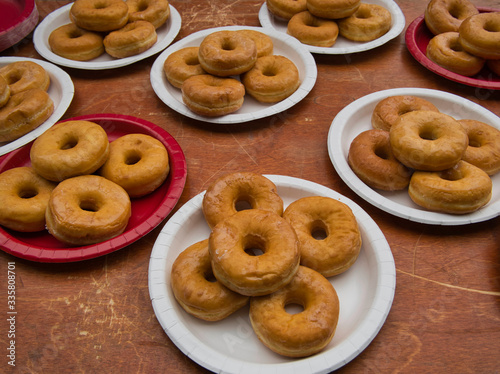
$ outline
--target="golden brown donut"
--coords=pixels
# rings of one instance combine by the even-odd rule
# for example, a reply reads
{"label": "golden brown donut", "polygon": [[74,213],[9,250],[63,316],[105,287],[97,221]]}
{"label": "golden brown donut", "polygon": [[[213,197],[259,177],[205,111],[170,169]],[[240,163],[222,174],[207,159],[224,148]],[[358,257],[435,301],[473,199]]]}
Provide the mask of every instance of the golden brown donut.
{"label": "golden brown donut", "polygon": [[409,194],[411,199],[418,205],[426,209],[433,211],[455,214],[464,214],[473,212],[484,206],[490,201],[492,193],[492,182],[490,178],[484,171],[473,165],[461,160],[452,168],[442,171],[435,172],[417,171],[412,176],[409,187]]}
{"label": "golden brown donut", "polygon": [[462,157],[468,145],[468,140],[467,135],[463,127],[452,117],[443,113],[430,111],[412,111],[401,116],[397,122],[391,127],[390,134],[390,142],[393,153],[398,160],[408,167],[419,170],[434,171],[444,170],[453,167]]}
{"label": "golden brown donut", "polygon": [[219,223],[213,228],[209,237],[209,250],[214,276],[223,284],[230,289],[240,294],[248,296],[258,296],[272,293],[284,286],[292,280],[299,267],[300,255],[297,237],[289,223],[276,213],[257,209],[249,209],[240,211],[225,219]]}
{"label": "golden brown donut", "polygon": [[500,59],[496,60],[487,60],[486,63],[489,69],[494,73],[499,76],[500,76]]}
{"label": "golden brown donut", "polygon": [[382,36],[388,32],[392,25],[392,19],[391,14],[385,7],[375,4],[361,3],[357,10],[350,16],[338,21],[339,33],[342,36],[353,41],[365,42],[374,40]]}
{"label": "golden brown donut", "polygon": [[144,21],[135,21],[125,25],[123,28],[111,32],[105,36],[103,43],[106,52],[113,57],[118,58],[123,58],[140,54],[151,48],[157,42],[157,34],[155,28],[150,22]]}
{"label": "golden brown donut", "polygon": [[122,0],[76,0],[70,8],[70,19],[78,26],[89,31],[106,32],[122,28],[128,22],[129,12],[127,4]]}
{"label": "golden brown donut", "polygon": [[170,15],[170,8],[168,0],[125,0],[128,7],[129,16],[128,21],[132,22],[140,20],[147,21],[153,24],[156,29],[162,26],[168,19]]}
{"label": "golden brown donut", "polygon": [[0,174],[0,207],[0,224],[10,229],[22,232],[35,232],[45,230],[45,213],[51,192],[55,188],[56,184],[46,180],[33,171],[31,167],[16,167],[5,171]]}
{"label": "golden brown donut", "polygon": [[307,0],[307,9],[314,15],[318,17],[326,18],[331,19],[339,19],[347,17],[351,15],[357,10],[361,3],[361,0]]}
{"label": "golden brown donut", "polygon": [[50,85],[50,77],[47,71],[40,65],[32,61],[17,61],[0,68],[0,74],[7,82],[10,87],[11,95],[34,88],[38,88],[47,91]]}
{"label": "golden brown donut", "polygon": [[481,13],[470,17],[463,21],[458,31],[459,33],[459,41],[464,50],[476,56],[486,59],[500,59],[500,12],[493,12],[489,13]]}
{"label": "golden brown donut", "polygon": [[245,87],[247,93],[258,101],[266,103],[275,103],[283,100],[291,95],[297,90],[300,85],[299,72],[296,66],[291,60],[284,56],[277,55],[259,57],[253,68],[241,76],[241,81]]}
{"label": "golden brown donut", "polygon": [[173,263],[171,273],[171,286],[176,300],[186,312],[198,318],[208,321],[218,321],[227,317],[244,306],[248,304],[249,297],[241,295],[229,289],[214,278],[211,265],[211,260],[208,249],[208,238],[190,246],[180,253]]}
{"label": "golden brown donut", "polygon": [[319,196],[311,196],[298,199],[290,204],[283,213],[283,218],[290,223],[298,236],[300,252],[300,261],[302,265],[317,271],[326,277],[334,276],[342,273],[349,269],[355,262],[361,249],[362,239],[356,219],[350,208],[345,204],[332,198]]}
{"label": "golden brown donut", "polygon": [[312,14],[308,11],[304,11],[293,16],[289,21],[287,27],[287,33],[295,38],[304,44],[322,47],[330,47],[334,45],[337,39],[339,33],[339,29],[337,23],[331,20],[318,17]]}
{"label": "golden brown donut", "polygon": [[103,37],[99,33],[86,30],[79,27],[75,23],[71,23],[59,27],[52,31],[49,37],[48,42],[52,52],[62,57],[73,60],[80,61],[87,61],[98,57],[104,53]]}
{"label": "golden brown donut", "polygon": [[54,104],[47,92],[41,89],[32,89],[20,92],[11,96],[7,104],[0,108],[0,142],[15,140],[38,127],[48,119],[52,114],[54,110]]}
{"label": "golden brown donut", "polygon": [[0,77],[0,108],[4,106],[9,100],[11,95],[10,87],[5,79],[1,75]]}
{"label": "golden brown donut", "polygon": [[424,21],[428,29],[435,35],[436,35],[446,32],[457,32],[463,20],[471,16],[479,13],[479,11],[471,1],[467,0],[431,0],[428,4],[424,13]]}
{"label": "golden brown donut", "polygon": [[164,72],[167,79],[174,87],[181,88],[184,81],[188,78],[192,76],[204,74],[206,73],[200,65],[198,57],[198,51],[199,47],[185,47],[170,54],[166,59],[163,66]]}
{"label": "golden brown donut", "polygon": [[125,189],[131,198],[141,197],[150,193],[157,189],[166,179],[169,173],[169,159],[168,152],[164,145],[157,139],[151,136],[144,134],[128,134],[118,138],[110,143],[109,152],[109,156],[104,164],[99,171],[100,175],[116,183]]}
{"label": "golden brown donut", "polygon": [[218,223],[239,211],[247,208],[264,210],[276,213],[281,216],[283,212],[283,202],[277,191],[276,185],[270,180],[264,176],[257,173],[247,172],[237,172],[235,173],[230,173],[216,179],[207,189],[203,199],[202,208],[204,216],[210,228],[212,228]]}
{"label": "golden brown donut", "polygon": [[86,174],[91,174],[98,170],[104,163],[108,157],[109,153],[109,143],[107,134],[103,128],[94,122],[78,120],[62,122],[56,124],[37,138],[32,145],[30,152],[30,157],[32,166],[35,171],[46,179],[53,181],[61,181],[68,178]]}
{"label": "golden brown donut", "polygon": [[389,191],[393,191],[402,190],[408,187],[412,171],[396,159],[391,149],[388,131],[377,129],[371,129],[361,133],[354,138],[350,146],[348,154],[348,164],[356,175],[365,183],[372,188]]}
{"label": "golden brown donut", "polygon": [[105,241],[117,236],[124,232],[131,215],[131,204],[128,194],[118,185],[98,175],[82,175],[67,179],[59,183],[51,193],[46,212],[46,223],[49,233],[61,242],[73,246],[89,245]]}
{"label": "golden brown donut", "polygon": [[293,15],[307,10],[307,0],[266,0],[266,5],[270,13],[277,17],[287,20],[291,19]]}
{"label": "golden brown donut", "polygon": [[273,53],[274,46],[273,41],[270,37],[262,32],[254,30],[248,29],[241,30],[237,30],[237,32],[241,33],[246,36],[250,37],[256,45],[257,51],[257,57],[260,57],[270,55]]}
{"label": "golden brown donut", "polygon": [[[301,265],[296,275],[290,283],[281,289],[270,295],[251,298],[250,304],[250,320],[254,331],[261,342],[271,350],[281,355],[291,357],[307,357],[319,352],[327,346],[334,336],[338,322],[340,306],[337,292],[327,279],[319,273]],[[299,313],[292,314],[285,310],[287,306],[296,304],[304,309]]]}

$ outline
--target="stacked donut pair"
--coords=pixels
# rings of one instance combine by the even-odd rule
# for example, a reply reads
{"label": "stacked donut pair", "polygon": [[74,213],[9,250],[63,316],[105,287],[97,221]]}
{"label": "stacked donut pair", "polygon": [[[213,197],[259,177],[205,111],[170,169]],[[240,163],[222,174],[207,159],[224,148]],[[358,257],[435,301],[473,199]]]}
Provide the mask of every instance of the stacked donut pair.
{"label": "stacked donut pair", "polygon": [[269,36],[259,31],[249,29],[247,30],[226,30],[214,32],[206,36],[198,47],[186,47],[174,52],[167,57],[163,67],[166,78],[173,86],[181,89],[183,102],[191,111],[204,116],[214,117],[233,113],[242,107],[246,92],[258,101],[265,103],[275,103],[283,100],[291,95],[296,91],[300,84],[299,72],[295,64],[287,57],[273,54],[273,41]]}
{"label": "stacked donut pair", "polygon": [[106,53],[115,58],[123,58],[139,54],[151,48],[157,41],[156,29],[163,25],[167,20],[170,14],[170,10],[168,0],[76,0],[71,7],[70,12],[71,23],[61,26],[52,31],[48,40],[51,50],[56,54],[62,57],[78,61],[88,61],[96,58]]}
{"label": "stacked donut pair", "polygon": [[426,49],[426,54],[429,59],[449,71],[465,76],[473,76],[479,73],[486,63],[493,73],[500,75],[500,12],[480,13],[474,4],[468,0],[431,0],[427,6],[424,16],[425,23],[434,36],[430,41]]}
{"label": "stacked donut pair", "polygon": [[[204,216],[211,230],[209,237],[185,249],[174,261],[171,272],[171,285],[175,298],[186,312],[198,318],[209,321],[220,321],[250,303],[249,315],[252,326],[257,336],[268,348],[282,355],[292,357],[305,357],[321,351],[332,340],[338,322],[339,302],[337,294],[327,278],[344,272],[356,261],[361,247],[361,237],[355,217],[349,207],[341,202],[327,197],[314,196],[302,198],[293,202],[285,209],[273,182],[261,175],[248,172],[226,174],[209,186],[203,198],[202,207]],[[284,309],[291,304],[297,304],[304,309],[300,314],[290,314]]]}
{"label": "stacked donut pair", "polygon": [[129,134],[120,137],[110,143],[106,131],[98,124],[88,121],[74,120],[56,124],[35,140],[30,150],[31,166],[11,168],[0,174],[0,204],[3,208],[0,212],[0,224],[10,229],[22,232],[35,232],[47,229],[51,235],[67,245],[76,246],[93,244],[113,238],[124,231],[131,215],[131,199],[149,194],[161,185],[169,173],[168,152],[160,141],[148,135],[142,134]]}
{"label": "stacked donut pair", "polygon": [[486,205],[492,197],[492,182],[490,176],[500,171],[500,130],[477,120],[457,120],[450,116],[440,112],[432,103],[424,99],[412,96],[392,96],[378,102],[372,114],[372,123],[373,129],[362,132],[351,143],[348,154],[348,163],[356,175],[369,186],[381,190],[396,191],[408,188],[409,197],[418,205],[428,210],[456,214],[470,213]]}

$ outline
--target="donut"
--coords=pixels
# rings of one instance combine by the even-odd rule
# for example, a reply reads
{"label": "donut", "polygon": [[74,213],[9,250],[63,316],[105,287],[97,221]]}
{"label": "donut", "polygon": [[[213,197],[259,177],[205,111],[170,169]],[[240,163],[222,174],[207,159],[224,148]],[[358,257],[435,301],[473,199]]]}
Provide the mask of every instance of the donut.
{"label": "donut", "polygon": [[266,0],[266,5],[269,12],[275,16],[282,19],[287,20],[291,20],[292,16],[303,11],[307,10],[307,0]]}
{"label": "donut", "polygon": [[283,100],[291,95],[297,90],[300,85],[299,72],[296,66],[291,60],[284,56],[278,55],[271,55],[258,58],[253,68],[241,76],[241,81],[245,87],[246,92],[251,96],[260,102],[269,103],[275,103]]}
{"label": "donut", "polygon": [[308,11],[304,11],[293,16],[289,21],[287,25],[287,33],[295,38],[304,44],[322,47],[330,47],[334,45],[337,39],[339,33],[339,29],[337,23],[331,20],[318,17],[312,14]]}
{"label": "donut", "polygon": [[115,183],[97,175],[82,175],[66,179],[59,183],[51,193],[46,212],[46,225],[50,234],[63,243],[73,246],[80,246],[93,244],[105,241],[117,236],[124,232],[131,215],[131,204],[128,194],[119,186]]}
{"label": "donut", "polygon": [[182,97],[184,103],[189,109],[195,113],[203,116],[212,117],[220,116],[232,113],[240,109],[244,101],[245,89],[243,84],[238,80],[231,78],[226,78],[218,77],[207,74],[193,76],[185,80],[181,87]]}
{"label": "donut", "polygon": [[122,0],[76,0],[70,8],[70,19],[78,26],[89,31],[106,32],[119,29],[127,24],[129,15],[129,9],[126,3]]}
{"label": "donut", "polygon": [[424,21],[428,29],[435,35],[436,35],[446,32],[457,32],[461,24],[466,18],[479,13],[479,11],[471,1],[467,0],[431,0],[426,7],[424,14]]}
{"label": "donut", "polygon": [[494,127],[480,121],[469,119],[462,119],[458,121],[464,128],[468,136],[468,146],[462,158],[465,161],[481,169],[491,176],[500,171],[500,130]]}
{"label": "donut", "polygon": [[0,108],[0,142],[11,141],[17,139],[33,130],[41,125],[51,116],[54,111],[54,104],[47,92],[41,89],[31,89],[29,90],[20,92],[11,96],[7,104]]}
{"label": "donut", "polygon": [[233,75],[238,75],[251,69],[255,63],[257,58],[257,49],[254,41],[249,37],[237,31],[227,30],[212,32],[204,38],[200,44],[199,49],[199,60],[202,67],[205,71],[216,76],[225,77]]}
{"label": "donut", "polygon": [[46,180],[33,171],[31,167],[16,167],[11,169],[6,170],[0,174],[0,203],[2,207],[0,210],[0,225],[13,230],[23,232],[35,232],[45,230],[45,213],[52,190],[55,188],[56,184]]}
{"label": "donut", "polygon": [[358,8],[362,2],[359,0],[307,0],[307,8],[309,12],[318,17],[330,19],[339,19],[351,16]]}
{"label": "donut", "polygon": [[353,265],[359,254],[362,242],[360,231],[355,217],[350,208],[342,202],[328,197],[316,196],[311,196],[298,199],[291,203],[284,211],[283,218],[290,223],[296,234],[299,241],[300,255],[300,261],[301,265],[315,270],[324,276],[329,277],[343,273]]}
{"label": "donut", "polygon": [[447,169],[453,167],[462,157],[468,145],[468,140],[467,135],[463,127],[452,117],[443,113],[430,111],[412,111],[401,116],[397,122],[391,127],[390,134],[390,142],[392,150],[396,158],[406,166],[413,169],[429,171],[438,171]]}
{"label": "donut", "polygon": [[392,25],[392,19],[391,14],[385,7],[375,4],[361,3],[357,10],[350,16],[338,21],[339,34],[348,39],[354,41],[365,42],[374,40],[382,36],[388,32]]}
{"label": "donut", "polygon": [[1,75],[0,77],[0,108],[4,106],[9,101],[11,94],[10,87],[5,79]]}
{"label": "donut", "polygon": [[426,50],[426,54],[429,59],[444,68],[452,72],[465,76],[473,76],[480,72],[485,63],[485,60],[469,53],[463,49],[459,41],[459,36],[458,32],[447,32],[436,35],[432,38],[428,44]]}
{"label": "donut", "polygon": [[486,64],[489,69],[494,73],[499,76],[500,76],[500,59],[496,60],[486,60]]}
{"label": "donut", "polygon": [[79,120],[63,122],[58,123],[42,134],[34,141],[30,151],[30,157],[32,166],[35,171],[43,177],[49,180],[58,182],[68,178],[87,174],[91,174],[98,170],[104,163],[108,157],[109,153],[109,143],[107,134],[103,128],[94,122]]}
{"label": "donut", "polygon": [[299,268],[300,254],[296,233],[289,223],[276,213],[257,209],[248,209],[239,211],[220,222],[212,230],[209,237],[209,250],[213,272],[218,281],[237,293],[248,296],[258,296],[273,293],[291,281]]}
{"label": "donut", "polygon": [[389,131],[393,124],[398,120],[400,116],[406,113],[417,110],[423,110],[439,112],[438,108],[433,104],[425,99],[410,95],[397,95],[395,96],[390,96],[379,101],[376,105],[372,113],[371,122],[373,128]]}
{"label": "donut", "polygon": [[116,183],[125,189],[131,198],[141,197],[150,193],[157,189],[166,179],[169,173],[169,158],[167,150],[163,144],[157,139],[151,136],[144,134],[128,134],[118,138],[110,143],[109,152],[109,156],[104,164],[99,171],[100,175]]}
{"label": "donut", "polygon": [[381,190],[392,191],[402,190],[407,188],[411,177],[412,171],[397,160],[392,151],[390,144],[389,132],[381,129],[371,129],[363,132],[356,136],[351,143],[348,154],[348,163],[352,170],[364,183],[373,188]]}
{"label": "donut", "polygon": [[229,289],[214,278],[211,265],[211,260],[208,248],[208,238],[190,246],[180,253],[173,263],[171,271],[171,287],[175,298],[182,308],[188,313],[200,319],[207,321],[217,321],[222,320],[249,303],[249,296],[241,295]]}
{"label": "donut", "polygon": [[40,65],[32,61],[17,61],[0,68],[0,74],[7,82],[10,88],[11,95],[34,88],[38,88],[47,91],[50,85],[50,77],[47,71]]}
{"label": "donut", "polygon": [[435,172],[423,171],[417,171],[413,174],[410,182],[408,191],[411,199],[418,205],[428,210],[453,214],[464,214],[473,212],[484,206],[490,201],[492,193],[492,182],[490,177],[481,169],[461,159],[455,166],[449,169]]}
{"label": "donut", "polygon": [[[259,340],[271,350],[281,355],[291,357],[303,357],[310,356],[323,350],[331,341],[335,333],[338,322],[340,307],[337,292],[327,279],[319,273],[301,265],[299,270],[291,282],[281,289],[269,295],[251,298],[249,314],[252,327]],[[285,307],[298,306],[301,312],[293,314],[288,312]]]}
{"label": "donut", "polygon": [[204,74],[206,73],[200,65],[198,57],[198,51],[199,47],[186,47],[176,51],[167,56],[163,66],[164,73],[168,81],[176,88],[181,88],[184,81],[188,78],[192,76]]}
{"label": "donut", "polygon": [[465,50],[471,54],[486,59],[500,59],[500,12],[493,12],[489,13],[481,13],[470,17],[464,20],[460,26],[458,31],[459,35],[459,41],[463,48]]}
{"label": "donut", "polygon": [[270,55],[273,53],[274,45],[273,40],[267,35],[262,32],[256,30],[246,29],[241,30],[236,30],[236,32],[240,33],[246,36],[251,38],[254,42],[256,46],[257,50],[257,58],[260,57]]}
{"label": "donut", "polygon": [[113,31],[106,35],[103,41],[105,50],[110,56],[117,58],[123,58],[140,54],[151,48],[157,42],[157,34],[155,28],[150,22],[144,21],[135,21],[125,25],[123,28]]}
{"label": "donut", "polygon": [[208,187],[203,198],[202,209],[205,218],[210,228],[212,228],[218,223],[230,216],[241,210],[248,209],[258,209],[273,212],[281,216],[283,212],[283,202],[277,191],[276,185],[270,180],[264,176],[257,173],[247,172],[237,172],[235,173],[230,173],[218,178],[212,183]]}
{"label": "donut", "polygon": [[79,27],[75,23],[71,23],[59,27],[52,31],[49,36],[48,42],[52,52],[64,58],[79,61],[87,61],[98,57],[104,53],[103,37],[99,33],[86,30]]}
{"label": "donut", "polygon": [[170,15],[170,9],[168,0],[125,0],[128,7],[128,22],[132,22],[141,20],[150,22],[157,29],[166,23]]}

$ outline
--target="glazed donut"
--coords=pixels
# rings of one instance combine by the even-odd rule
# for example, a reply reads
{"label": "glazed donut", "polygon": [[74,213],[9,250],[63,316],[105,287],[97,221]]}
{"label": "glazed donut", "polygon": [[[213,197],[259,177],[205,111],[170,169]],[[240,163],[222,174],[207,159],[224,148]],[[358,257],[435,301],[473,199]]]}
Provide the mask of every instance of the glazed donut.
{"label": "glazed donut", "polygon": [[428,4],[424,13],[424,21],[428,29],[435,35],[436,35],[446,32],[457,32],[463,20],[471,16],[479,13],[479,11],[471,1],[467,0],[431,0]]}
{"label": "glazed donut", "polygon": [[10,87],[11,95],[34,88],[38,88],[47,91],[50,85],[50,77],[47,71],[40,65],[32,61],[17,61],[0,68],[0,74],[7,82]]}
{"label": "glazed donut", "polygon": [[467,119],[457,120],[464,128],[468,136],[469,141],[468,146],[462,158],[465,161],[481,169],[491,176],[500,171],[500,130],[487,124],[476,120]]}
{"label": "glazed donut", "polygon": [[168,19],[170,15],[170,9],[168,0],[125,0],[128,7],[129,16],[128,21],[132,22],[140,20],[147,21],[153,24],[153,26],[157,29],[164,24]]}
{"label": "glazed donut", "polygon": [[295,64],[285,56],[277,55],[259,57],[253,68],[241,76],[241,81],[245,87],[247,93],[258,101],[266,103],[275,103],[283,100],[291,95],[297,90],[300,85],[299,72]]}
{"label": "glazed donut", "polygon": [[113,57],[118,58],[122,58],[137,55],[151,48],[157,42],[157,34],[155,28],[150,22],[144,21],[135,21],[125,25],[123,28],[111,32],[105,36],[103,43],[106,52]]}
{"label": "glazed donut", "polygon": [[119,29],[127,24],[129,15],[129,10],[127,4],[122,0],[76,0],[71,7],[70,12],[70,19],[78,26],[89,31],[106,32]]}
{"label": "glazed donut", "polygon": [[[307,357],[319,352],[329,344],[335,333],[338,322],[340,307],[337,292],[328,280],[319,273],[301,265],[296,275],[290,283],[281,289],[270,295],[251,298],[249,316],[254,332],[262,343],[273,351],[281,355],[291,357]],[[297,305],[303,308],[300,313],[291,314],[285,308],[291,305]]]}
{"label": "glazed donut", "polygon": [[235,31],[241,33],[244,35],[251,38],[254,42],[256,46],[257,50],[257,58],[260,57],[270,55],[273,53],[274,46],[273,41],[270,37],[262,32],[254,30],[248,29]]}
{"label": "glazed donut", "polygon": [[103,37],[98,33],[82,29],[73,23],[71,23],[59,27],[52,31],[49,37],[48,42],[52,52],[62,57],[73,60],[80,61],[87,61],[98,57],[104,53]]}
{"label": "glazed donut", "polygon": [[395,157],[407,167],[419,170],[434,171],[444,170],[453,167],[462,157],[468,145],[468,140],[467,135],[463,127],[454,119],[450,116],[439,112],[425,111],[412,111],[401,116],[399,120],[391,127],[390,134],[390,143]]}
{"label": "glazed donut", "polygon": [[361,3],[361,0],[307,0],[307,8],[309,12],[318,17],[330,19],[339,19],[347,17],[351,15],[357,10]]}
{"label": "glazed donut", "polygon": [[327,278],[342,273],[351,267],[358,257],[362,243],[361,236],[356,219],[350,208],[345,204],[332,198],[319,196],[311,196],[298,199],[290,204],[283,213],[283,218],[288,221],[296,233],[299,242],[301,265],[315,270]]}
{"label": "glazed donut", "polygon": [[46,180],[33,171],[31,167],[16,167],[5,171],[0,174],[0,203],[3,209],[0,209],[0,224],[10,229],[22,232],[35,232],[45,230],[45,213],[51,192],[55,188],[56,184]]}
{"label": "glazed donut", "polygon": [[487,67],[494,73],[499,76],[500,76],[500,59],[498,60],[487,60],[486,63]]}
{"label": "glazed donut", "polygon": [[423,110],[439,112],[438,108],[433,104],[425,99],[410,95],[398,95],[392,96],[383,99],[377,103],[372,113],[371,120],[372,127],[376,129],[380,129],[388,131],[399,118],[402,115],[409,112],[417,110]]}
{"label": "glazed donut", "polygon": [[350,146],[348,154],[348,164],[356,175],[366,184],[372,188],[389,191],[394,191],[406,189],[409,183],[412,171],[396,159],[393,153],[390,145],[389,132],[384,130],[376,129],[372,129],[363,132],[355,137]]}
{"label": "glazed donut", "polygon": [[10,88],[6,80],[1,75],[0,77],[0,108],[4,106],[9,101],[11,94]]}
{"label": "glazed donut", "polygon": [[470,17],[463,21],[458,31],[459,33],[459,41],[463,48],[465,50],[471,54],[486,59],[500,59],[500,12],[492,12],[490,13],[481,13]]}
{"label": "glazed donut", "polygon": [[418,205],[426,209],[433,211],[455,214],[463,214],[470,213],[477,210],[485,205],[490,201],[492,193],[492,182],[490,177],[481,169],[462,160],[460,160],[454,167],[443,171],[434,172],[416,171],[412,176],[409,186],[409,194],[411,199]]}
{"label": "glazed donut", "polygon": [[269,12],[275,16],[285,20],[291,20],[292,16],[296,14],[307,10],[307,0],[266,0],[266,5]]}
{"label": "glazed donut", "polygon": [[54,110],[54,104],[47,92],[41,89],[33,89],[20,92],[11,96],[7,104],[0,108],[0,142],[11,141],[17,139],[38,127],[48,119],[52,114]]}
{"label": "glazed donut", "polygon": [[245,88],[241,82],[232,78],[223,78],[214,76],[207,74],[193,76],[185,80],[181,88],[183,102],[190,110],[199,115],[211,117],[220,116],[232,113],[240,109],[243,104],[245,92]]}
{"label": "glazed donut", "polygon": [[50,234],[63,243],[74,246],[90,245],[108,240],[119,235],[125,230],[131,215],[131,204],[128,194],[118,185],[98,175],[82,175],[67,179],[59,183],[51,193],[46,212],[46,225]]}
{"label": "glazed donut", "polygon": [[61,122],[55,125],[41,135],[34,141],[30,151],[30,157],[32,166],[35,171],[43,177],[49,180],[58,182],[68,178],[80,175],[91,174],[98,170],[104,163],[108,157],[109,151],[109,143],[107,134],[103,128],[97,124],[89,121],[75,120],[73,121]]}
{"label": "glazed donut", "polygon": [[361,3],[357,10],[350,16],[338,21],[339,33],[342,36],[353,41],[365,42],[374,40],[382,36],[388,32],[392,25],[392,19],[391,14],[385,7],[375,4]]}
{"label": "glazed donut", "polygon": [[330,47],[335,44],[339,33],[339,29],[337,23],[331,20],[318,17],[312,14],[308,11],[304,11],[293,16],[289,21],[287,27],[287,33],[295,38],[304,44],[322,47]]}
{"label": "glazed donut", "polygon": [[210,321],[218,321],[227,317],[244,306],[248,304],[249,297],[242,295],[230,290],[214,278],[211,265],[211,261],[208,249],[208,238],[190,246],[178,255],[172,266],[170,283],[175,298],[182,308],[188,313],[203,320]]}
{"label": "glazed donut", "polygon": [[198,51],[199,47],[185,47],[170,54],[166,59],[163,66],[164,72],[167,79],[174,87],[181,88],[184,81],[188,78],[192,76],[204,74],[206,73],[200,65],[198,57]]}
{"label": "glazed donut", "polygon": [[150,193],[157,189],[166,179],[169,173],[169,158],[168,153],[164,145],[157,139],[151,136],[144,134],[128,134],[118,138],[110,143],[109,153],[109,157],[99,171],[100,175],[114,182],[124,188],[131,198],[141,197]]}
{"label": "glazed donut", "polygon": [[217,76],[224,77],[241,74],[251,69],[255,63],[257,58],[257,49],[254,41],[249,37],[237,31],[225,30],[214,32],[206,36],[200,44],[199,49],[199,60],[202,67],[206,72]]}
{"label": "glazed donut", "polygon": [[205,218],[210,228],[239,211],[247,208],[254,209],[258,209],[272,212],[281,216],[283,212],[283,202],[277,191],[276,185],[270,180],[264,176],[256,173],[248,172],[239,172],[235,173],[230,173],[216,179],[207,189],[203,198],[202,209]]}
{"label": "glazed donut", "polygon": [[287,221],[275,213],[258,209],[249,209],[240,211],[222,221],[213,228],[209,237],[209,249],[212,267],[215,278],[230,289],[240,294],[248,296],[258,296],[273,293],[291,281],[299,268],[300,255],[297,237],[293,229]]}

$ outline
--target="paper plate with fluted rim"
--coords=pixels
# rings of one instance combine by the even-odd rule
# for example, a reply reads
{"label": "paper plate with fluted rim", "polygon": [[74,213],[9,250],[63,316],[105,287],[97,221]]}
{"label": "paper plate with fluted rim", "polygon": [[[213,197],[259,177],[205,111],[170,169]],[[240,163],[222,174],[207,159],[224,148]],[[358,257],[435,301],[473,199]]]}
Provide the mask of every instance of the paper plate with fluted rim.
{"label": "paper plate with fluted rim", "polygon": [[39,14],[36,5],[35,0],[19,0],[15,1],[11,0],[0,0],[0,52],[15,45],[28,35],[34,29],[38,22],[39,18]]}

